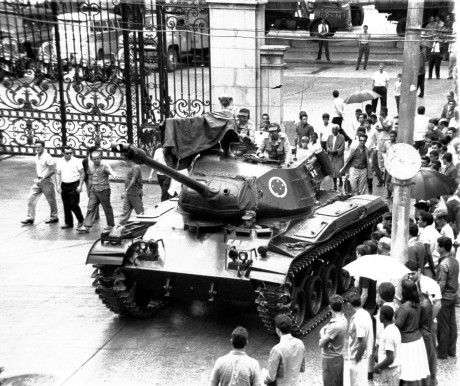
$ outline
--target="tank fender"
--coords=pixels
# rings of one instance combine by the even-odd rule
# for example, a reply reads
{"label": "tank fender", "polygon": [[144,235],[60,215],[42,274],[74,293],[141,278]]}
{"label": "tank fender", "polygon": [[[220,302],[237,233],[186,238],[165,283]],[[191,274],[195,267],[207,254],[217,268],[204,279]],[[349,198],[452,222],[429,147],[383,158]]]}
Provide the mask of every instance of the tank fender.
{"label": "tank fender", "polygon": [[123,261],[125,257],[128,247],[132,244],[133,240],[131,239],[127,239],[123,240],[119,243],[112,243],[104,242],[103,243],[101,239],[97,239],[94,243],[90,249],[87,257],[86,264],[118,265],[119,266],[123,265]]}

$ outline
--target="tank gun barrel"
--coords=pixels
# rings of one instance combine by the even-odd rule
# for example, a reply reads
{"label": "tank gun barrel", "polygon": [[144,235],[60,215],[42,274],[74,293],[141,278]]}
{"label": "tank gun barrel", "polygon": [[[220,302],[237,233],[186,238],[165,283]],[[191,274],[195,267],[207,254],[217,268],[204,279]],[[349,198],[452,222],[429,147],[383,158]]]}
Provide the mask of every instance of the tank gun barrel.
{"label": "tank gun barrel", "polygon": [[162,164],[154,160],[150,157],[142,150],[130,144],[112,144],[112,151],[124,154],[126,158],[138,164],[145,164],[152,168],[189,187],[189,188],[206,197],[213,196],[215,193],[207,186],[187,176],[168,166]]}

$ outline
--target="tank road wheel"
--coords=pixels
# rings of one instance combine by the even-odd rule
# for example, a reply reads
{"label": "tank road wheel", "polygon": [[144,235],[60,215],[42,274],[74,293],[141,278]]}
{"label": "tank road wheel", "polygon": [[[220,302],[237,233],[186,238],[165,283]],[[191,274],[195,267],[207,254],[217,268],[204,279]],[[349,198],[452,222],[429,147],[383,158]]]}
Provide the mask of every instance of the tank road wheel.
{"label": "tank road wheel", "polygon": [[138,317],[150,317],[156,311],[164,305],[165,301],[153,300],[153,294],[145,290],[134,281],[127,280],[120,268],[112,266],[100,266],[93,275],[96,279],[93,284],[96,288],[96,292],[104,304],[113,312],[122,315],[130,315]]}
{"label": "tank road wheel", "polygon": [[339,278],[338,277],[338,272],[337,268],[334,264],[330,264],[326,266],[325,265],[321,273],[321,279],[323,286],[323,304],[327,304],[330,296],[334,295],[337,291]]}
{"label": "tank road wheel", "polygon": [[323,294],[323,287],[321,279],[319,275],[315,275],[308,279],[305,285],[306,301],[306,310],[307,314],[311,317],[315,316],[319,311],[321,307]]}
{"label": "tank road wheel", "polygon": [[292,304],[291,309],[293,317],[293,321],[296,325],[300,327],[304,322],[306,318],[306,311],[307,295],[305,291],[305,283],[299,291],[298,291]]}

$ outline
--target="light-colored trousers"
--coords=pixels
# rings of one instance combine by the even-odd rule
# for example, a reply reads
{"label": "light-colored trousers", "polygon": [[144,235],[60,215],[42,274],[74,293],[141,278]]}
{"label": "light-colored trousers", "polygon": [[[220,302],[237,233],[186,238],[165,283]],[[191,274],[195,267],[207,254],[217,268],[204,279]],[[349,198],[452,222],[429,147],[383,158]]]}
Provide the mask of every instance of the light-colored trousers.
{"label": "light-colored trousers", "polygon": [[361,169],[357,169],[353,167],[351,167],[349,173],[349,179],[351,186],[353,195],[360,195],[365,194],[367,185],[367,168]]}
{"label": "light-colored trousers", "polygon": [[28,200],[28,219],[34,220],[35,218],[36,205],[41,195],[44,194],[50,206],[50,219],[58,218],[58,210],[56,200],[55,186],[51,178],[47,178],[42,181],[40,186],[35,182],[31,188]]}

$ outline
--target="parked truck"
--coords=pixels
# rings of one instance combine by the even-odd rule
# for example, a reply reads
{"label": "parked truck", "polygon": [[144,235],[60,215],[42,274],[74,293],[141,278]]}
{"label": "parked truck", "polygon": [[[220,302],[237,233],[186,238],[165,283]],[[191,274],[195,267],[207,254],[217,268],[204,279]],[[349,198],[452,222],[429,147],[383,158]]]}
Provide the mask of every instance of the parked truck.
{"label": "parked truck", "polygon": [[[408,0],[375,0],[375,9],[380,13],[387,13],[388,15],[387,20],[396,22],[397,26],[396,28],[398,35],[403,36],[405,35],[406,27],[408,4]],[[455,0],[424,0],[424,7],[422,26],[425,26],[428,22],[430,16],[440,16],[445,22],[445,17],[453,12],[455,3]]]}

